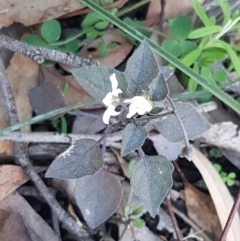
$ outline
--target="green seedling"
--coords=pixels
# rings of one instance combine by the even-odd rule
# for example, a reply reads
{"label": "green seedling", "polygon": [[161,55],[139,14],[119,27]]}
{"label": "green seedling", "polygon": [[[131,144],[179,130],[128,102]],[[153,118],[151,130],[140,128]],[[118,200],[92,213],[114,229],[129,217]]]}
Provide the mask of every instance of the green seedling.
{"label": "green seedling", "polygon": [[220,150],[216,147],[212,147],[209,152],[209,154],[211,157],[218,158],[222,157],[222,154]]}
{"label": "green seedling", "polygon": [[216,163],[215,162],[214,167],[221,177],[221,178],[225,184],[229,187],[233,186],[235,184],[236,174],[235,172],[225,173],[227,172],[222,171],[222,166],[220,164]]}
{"label": "green seedling", "polygon": [[143,207],[144,209],[143,205],[141,205],[132,209],[132,208],[129,204],[125,206],[124,212],[125,218],[136,227],[139,228],[143,228],[141,227],[145,226],[145,221],[143,219],[134,217],[135,216],[140,215],[143,211]]}
{"label": "green seedling", "polygon": [[[224,18],[222,26],[216,24],[216,18],[207,16],[202,6],[198,0],[193,0],[193,6],[196,13],[202,22],[204,26],[194,30],[192,19],[188,16],[180,16],[173,20],[169,21],[171,38],[164,41],[163,40],[162,47],[176,57],[180,58],[185,65],[194,68],[192,69],[213,84],[217,85],[220,82],[224,82],[227,78],[227,74],[225,70],[220,70],[213,73],[210,69],[215,62],[229,59],[233,67],[240,77],[240,61],[234,49],[234,46],[227,43],[222,40],[222,37],[231,30],[239,28],[240,24],[240,20],[239,11],[231,15],[230,7],[228,2],[220,0],[215,0],[223,12]],[[195,81],[184,76],[183,83],[189,92],[194,92],[201,89]]]}

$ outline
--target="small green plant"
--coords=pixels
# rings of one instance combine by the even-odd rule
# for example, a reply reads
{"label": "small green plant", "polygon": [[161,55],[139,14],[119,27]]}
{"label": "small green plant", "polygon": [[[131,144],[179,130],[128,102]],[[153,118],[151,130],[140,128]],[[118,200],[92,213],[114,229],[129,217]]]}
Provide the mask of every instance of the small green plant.
{"label": "small green plant", "polygon": [[124,215],[126,220],[133,224],[134,226],[138,228],[143,228],[141,227],[145,226],[145,221],[142,219],[134,216],[140,215],[143,211],[144,208],[143,205],[141,205],[132,209],[133,208],[129,205],[126,205],[124,211]]}
{"label": "small green plant", "polygon": [[[225,70],[220,70],[213,73],[212,74],[211,67],[216,61],[222,61],[228,58],[231,62],[231,64],[240,77],[240,61],[234,50],[234,46],[225,42],[221,39],[225,34],[234,29],[239,28],[239,24],[240,16],[238,11],[231,15],[230,7],[227,1],[215,0],[218,5],[220,6],[224,16],[222,26],[216,24],[216,18],[207,16],[201,4],[198,0],[193,0],[193,5],[194,9],[204,26],[197,29],[193,29],[193,24],[192,19],[188,16],[180,16],[169,22],[171,35],[171,38],[166,40],[162,43],[162,47],[176,57],[178,57],[185,65],[194,68],[192,69],[214,85],[227,79],[227,74]],[[197,82],[184,76],[183,81],[189,92],[193,92],[197,90],[198,85]]]}
{"label": "small green plant", "polygon": [[[59,118],[51,120],[51,123],[53,127],[57,129],[60,133],[68,133],[67,126],[67,121],[65,116],[62,116]],[[62,92],[65,97],[67,96],[69,89],[69,85],[66,83],[65,83],[62,89]]]}
{"label": "small green plant", "polygon": [[222,154],[220,150],[216,147],[212,147],[209,151],[209,154],[211,157],[218,158],[222,157]]}
{"label": "small green plant", "polygon": [[222,171],[222,166],[220,164],[216,163],[215,162],[214,167],[221,177],[221,178],[225,184],[229,187],[233,186],[235,184],[236,174],[235,172],[225,173],[227,172]]}

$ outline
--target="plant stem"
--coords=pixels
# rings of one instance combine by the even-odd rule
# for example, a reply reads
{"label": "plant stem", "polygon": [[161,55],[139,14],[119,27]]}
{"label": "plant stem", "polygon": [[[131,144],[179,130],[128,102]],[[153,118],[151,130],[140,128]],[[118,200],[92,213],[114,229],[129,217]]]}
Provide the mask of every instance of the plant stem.
{"label": "plant stem", "polygon": [[230,212],[229,216],[226,223],[220,238],[220,241],[226,241],[227,234],[229,230],[233,220],[236,212],[237,212],[240,205],[240,188],[238,192],[238,193],[232,208]]}

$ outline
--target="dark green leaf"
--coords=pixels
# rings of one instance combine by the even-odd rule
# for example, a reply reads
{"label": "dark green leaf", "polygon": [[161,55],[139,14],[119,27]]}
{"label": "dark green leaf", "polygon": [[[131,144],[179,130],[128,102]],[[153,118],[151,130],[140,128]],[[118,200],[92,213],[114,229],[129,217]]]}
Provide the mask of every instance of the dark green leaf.
{"label": "dark green leaf", "polygon": [[122,187],[120,182],[114,175],[109,173],[102,167],[95,175],[91,176],[87,176],[80,179],[74,193],[78,194],[77,195],[76,200],[77,204],[80,209],[83,216],[90,228],[93,229],[97,227],[111,216],[112,216],[118,207],[121,201],[123,193]]}
{"label": "dark green leaf", "polygon": [[192,19],[188,16],[180,16],[175,19],[174,20],[172,24],[170,29],[171,33],[172,36],[177,39],[182,39],[187,38],[189,34],[190,34],[193,29],[193,24]]}
{"label": "dark green leaf", "polygon": [[196,43],[195,43],[191,41],[190,41],[182,40],[184,41],[180,41],[180,45],[182,56],[185,56],[186,55],[197,48],[197,47]]}
{"label": "dark green leaf", "polygon": [[73,53],[77,51],[79,47],[79,41],[76,39],[75,39],[71,41],[66,43],[65,46],[66,50],[70,52],[74,52]]}
{"label": "dark green leaf", "polygon": [[134,226],[138,228],[143,228],[141,227],[145,226],[145,221],[144,220],[140,218],[135,218],[137,219],[133,219],[132,222]]}
{"label": "dark green leaf", "polygon": [[146,129],[144,127],[140,126],[139,127],[134,125],[135,124],[130,123],[124,128],[123,133],[122,145],[121,152],[121,156],[124,156],[141,147],[147,137],[148,133]]}
{"label": "dark green leaf", "polygon": [[178,57],[180,56],[182,52],[181,53],[181,48],[179,44],[176,40],[168,39],[166,40],[164,40],[162,44],[162,48],[172,54],[173,56]]}
{"label": "dark green leaf", "polygon": [[[179,102],[177,103],[176,104],[176,109],[178,114],[182,121],[186,131],[188,138],[188,139],[192,140],[197,137],[199,136],[210,128],[210,124],[199,114],[192,104],[188,103],[183,103]],[[179,142],[184,141],[184,137],[183,132],[176,117],[172,114],[173,115],[168,115],[167,117],[163,118],[158,122],[154,124],[154,127],[163,135],[164,135],[167,140],[171,142]]]}
{"label": "dark green leaf", "polygon": [[92,40],[96,38],[99,34],[99,32],[94,29],[92,29],[86,33],[86,39]]}
{"label": "dark green leaf", "polygon": [[46,20],[48,21],[44,22],[40,29],[42,37],[49,43],[55,42],[56,41],[60,38],[61,34],[61,27],[60,23],[56,20]]}
{"label": "dark green leaf", "polygon": [[159,72],[157,76],[153,80],[150,84],[148,88],[149,88],[149,92],[148,93],[152,101],[161,101],[165,99],[167,97],[168,93],[168,88],[165,80],[162,73]]}
{"label": "dark green leaf", "polygon": [[154,218],[160,205],[161,204],[172,185],[172,178],[173,166],[169,160],[162,156],[146,156],[145,160],[142,159],[135,164],[132,170],[131,175],[131,184],[134,192],[139,198],[143,203],[145,207],[151,215]]}
{"label": "dark green leaf", "polygon": [[105,21],[101,21],[97,22],[94,26],[95,28],[99,30],[103,30],[108,26],[109,22]]}
{"label": "dark green leaf", "polygon": [[106,95],[108,92],[112,91],[111,87],[110,76],[114,73],[116,73],[116,75],[118,82],[118,88],[122,89],[123,93],[124,93],[127,87],[126,83],[127,83],[125,78],[124,73],[121,72],[114,69],[102,67],[88,67],[84,68],[70,70],[77,81],[89,94],[93,96],[94,99],[100,103],[101,103],[103,99]]}
{"label": "dark green leaf", "polygon": [[98,169],[103,166],[103,161],[100,148],[97,146],[97,142],[91,139],[80,139],[75,142],[64,152],[55,158],[55,159],[50,166],[46,173],[47,178],[70,179],[74,179],[83,177],[87,175],[91,175],[95,174]]}
{"label": "dark green leaf", "polygon": [[36,46],[43,47],[47,47],[47,44],[43,39],[36,35],[29,35],[22,40],[22,41],[29,44]]}
{"label": "dark green leaf", "polygon": [[216,71],[213,75],[213,78],[215,81],[222,82],[226,81],[227,77],[227,74],[225,70],[218,70],[220,71]]}
{"label": "dark green leaf", "polygon": [[158,75],[159,71],[158,65],[153,53],[147,41],[145,39],[138,48],[128,60],[125,72],[128,82],[128,87],[127,92],[130,97],[133,97],[137,95],[141,95],[143,91],[147,91],[149,85],[156,76]]}

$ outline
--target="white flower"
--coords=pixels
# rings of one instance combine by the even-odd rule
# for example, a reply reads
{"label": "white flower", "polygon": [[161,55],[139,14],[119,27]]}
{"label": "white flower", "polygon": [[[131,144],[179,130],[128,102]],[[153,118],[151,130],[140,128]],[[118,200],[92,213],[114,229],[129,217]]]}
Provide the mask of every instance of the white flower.
{"label": "white flower", "polygon": [[122,90],[117,88],[118,86],[118,82],[116,78],[116,74],[115,73],[110,76],[110,79],[112,87],[112,92],[109,92],[102,101],[103,103],[107,108],[103,115],[103,121],[105,124],[109,124],[110,117],[112,116],[116,116],[120,114],[120,112],[115,111],[116,106],[120,104],[120,101],[118,96],[121,92],[122,94]]}
{"label": "white flower", "polygon": [[153,102],[145,97],[146,96],[136,96],[131,99],[127,99],[123,102],[126,103],[130,103],[129,110],[129,114],[128,112],[127,118],[130,118],[136,114],[143,115],[150,112],[153,108]]}

